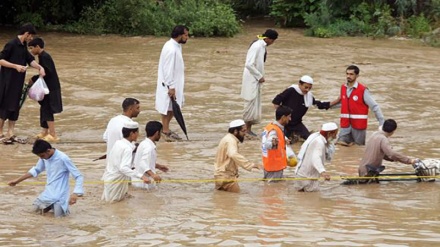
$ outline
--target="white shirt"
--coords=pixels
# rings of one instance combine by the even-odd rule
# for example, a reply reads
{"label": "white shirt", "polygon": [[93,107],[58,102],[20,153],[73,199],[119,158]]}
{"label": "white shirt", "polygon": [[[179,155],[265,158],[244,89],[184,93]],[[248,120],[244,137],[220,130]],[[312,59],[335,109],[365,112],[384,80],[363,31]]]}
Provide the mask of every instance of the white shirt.
{"label": "white shirt", "polygon": [[116,141],[123,139],[122,128],[126,122],[130,122],[134,121],[130,118],[126,116],[121,114],[112,118],[109,122],[103,136],[104,141],[106,141],[107,145],[107,150],[106,152],[108,158],[109,154],[109,153]]}
{"label": "white shirt", "polygon": [[309,178],[319,178],[321,173],[326,171],[324,167],[326,147],[325,148],[327,141],[318,131],[309,136],[309,138],[304,142],[298,155],[299,162],[296,168],[295,173],[297,176]]}
{"label": "white shirt", "polygon": [[164,115],[167,114],[170,103],[170,98],[168,95],[168,88],[175,88],[176,94],[176,101],[182,109],[184,101],[184,63],[182,53],[182,46],[172,38],[165,43],[163,47],[161,52],[160,57],[158,68],[158,74],[155,107],[158,112]]}
{"label": "white shirt", "polygon": [[139,173],[132,169],[133,150],[135,149],[135,145],[127,140],[128,139],[122,138],[124,139],[116,141],[107,158],[108,162],[107,163],[106,169],[102,178],[105,181],[113,181],[117,178],[119,178],[122,176],[133,177],[139,180],[143,175],[143,173]]}
{"label": "white shirt", "polygon": [[[151,172],[156,173],[156,162],[157,158],[156,145],[151,139],[147,138],[140,143],[137,149],[134,159],[135,172],[143,174],[148,171],[153,171]],[[155,188],[154,184],[147,184],[143,182],[134,182],[139,179],[135,178],[132,178],[133,181],[132,184],[135,187],[149,189]],[[154,181],[151,178],[150,181]]]}
{"label": "white shirt", "polygon": [[259,81],[264,75],[264,57],[266,50],[267,43],[263,40],[257,40],[252,44],[248,50],[246,58],[245,67],[243,72],[241,93],[241,97],[246,100],[251,101],[256,97],[258,93],[258,89],[260,85]]}

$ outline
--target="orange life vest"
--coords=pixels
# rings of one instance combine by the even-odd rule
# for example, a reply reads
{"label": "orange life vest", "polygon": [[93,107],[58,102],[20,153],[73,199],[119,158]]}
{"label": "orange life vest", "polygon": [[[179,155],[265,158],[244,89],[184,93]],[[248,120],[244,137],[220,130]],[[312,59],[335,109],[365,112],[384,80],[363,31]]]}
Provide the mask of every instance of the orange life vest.
{"label": "orange life vest", "polygon": [[358,87],[353,89],[351,93],[350,97],[347,97],[347,87],[344,85],[342,85],[341,90],[341,107],[340,124],[341,128],[346,128],[351,127],[355,129],[363,130],[367,128],[368,116],[368,109],[369,111],[368,105],[365,104],[363,98],[366,87],[360,83],[358,83]]}
{"label": "orange life vest", "polygon": [[267,137],[270,131],[275,130],[279,141],[276,149],[266,149],[262,143],[262,149],[263,155],[262,155],[264,170],[269,172],[280,171],[286,168],[287,164],[286,148],[285,137],[283,132],[280,127],[275,124],[271,123],[264,128],[264,134]]}

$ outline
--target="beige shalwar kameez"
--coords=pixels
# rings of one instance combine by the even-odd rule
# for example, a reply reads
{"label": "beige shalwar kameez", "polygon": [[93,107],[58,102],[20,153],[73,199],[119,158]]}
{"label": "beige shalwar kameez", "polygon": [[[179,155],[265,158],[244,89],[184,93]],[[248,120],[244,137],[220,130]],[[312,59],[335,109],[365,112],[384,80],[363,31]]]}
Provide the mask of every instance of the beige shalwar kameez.
{"label": "beige shalwar kameez", "polygon": [[253,164],[242,155],[238,151],[238,145],[239,141],[233,134],[229,133],[224,137],[223,137],[218,146],[215,162],[215,169],[214,176],[216,181],[215,183],[215,187],[217,190],[221,190],[237,192],[239,191],[239,187],[236,181],[238,177],[238,168],[239,166],[249,171],[253,168]]}

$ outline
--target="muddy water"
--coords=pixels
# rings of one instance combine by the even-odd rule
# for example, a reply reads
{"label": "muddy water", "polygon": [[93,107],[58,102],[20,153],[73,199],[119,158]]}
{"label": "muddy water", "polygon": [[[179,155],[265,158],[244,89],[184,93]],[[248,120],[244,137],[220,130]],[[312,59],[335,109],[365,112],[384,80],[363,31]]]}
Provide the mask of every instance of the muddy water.
{"label": "muddy water", "polygon": [[[48,51],[54,58],[62,84],[65,111],[55,117],[62,142],[54,146],[69,154],[86,178],[86,194],[71,210],[71,215],[63,219],[55,219],[49,214],[44,217],[30,213],[30,205],[43,188],[45,176],[29,180],[14,188],[7,187],[6,182],[26,172],[36,161],[36,157],[30,153],[31,145],[0,145],[1,162],[0,183],[0,245],[8,246],[193,246],[197,245],[244,246],[433,246],[440,241],[440,199],[438,183],[391,182],[386,184],[366,186],[340,186],[338,176],[356,176],[357,163],[363,151],[362,147],[338,147],[334,161],[326,167],[335,179],[323,184],[323,192],[304,194],[292,190],[292,181],[271,185],[251,180],[262,177],[261,172],[241,172],[241,178],[251,179],[241,182],[242,193],[238,194],[215,192],[211,180],[216,145],[227,130],[227,124],[231,119],[240,118],[243,104],[239,96],[242,72],[246,51],[250,41],[268,26],[256,25],[244,29],[243,33],[233,38],[193,38],[183,47],[186,66],[186,103],[183,110],[191,141],[176,143],[158,142],[159,162],[170,166],[169,174],[161,174],[164,181],[156,191],[130,191],[134,198],[110,205],[101,202],[102,185],[99,180],[104,170],[104,161],[91,162],[106,151],[101,136],[109,119],[121,112],[120,105],[124,97],[135,97],[141,101],[142,112],[136,120],[143,124],[150,120],[160,120],[154,109],[154,97],[158,56],[166,38],[146,37],[82,36],[54,33],[44,33]],[[303,36],[300,30],[279,30],[280,36],[273,46],[269,47],[263,100],[264,120],[254,129],[262,129],[273,117],[272,98],[304,74],[310,74],[316,81],[313,90],[317,99],[332,100],[337,97],[340,84],[344,81],[346,65],[357,63],[361,70],[361,81],[368,85],[374,97],[379,103],[386,118],[395,118],[400,126],[392,140],[395,149],[417,158],[440,158],[439,149],[440,107],[438,70],[440,51],[408,40],[373,40],[366,38],[317,39]],[[17,134],[22,137],[38,134],[38,104],[28,99],[17,126]],[[308,127],[317,130],[323,122],[338,121],[338,110],[320,111],[312,108],[304,119]],[[253,161],[260,162],[259,141],[248,141],[241,145],[241,152]],[[385,162],[389,172],[412,172],[409,166]],[[0,32],[1,45],[14,36],[13,32]],[[379,126],[371,114],[368,136]],[[292,171],[288,169],[286,174],[292,177]],[[173,121],[174,130],[180,130]]]}

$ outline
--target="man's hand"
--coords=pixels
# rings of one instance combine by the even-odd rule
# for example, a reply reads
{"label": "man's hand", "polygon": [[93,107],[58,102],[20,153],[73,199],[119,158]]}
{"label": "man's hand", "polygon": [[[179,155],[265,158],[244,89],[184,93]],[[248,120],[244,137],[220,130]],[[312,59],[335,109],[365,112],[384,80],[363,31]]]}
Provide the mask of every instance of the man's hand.
{"label": "man's hand", "polygon": [[323,109],[328,110],[330,107],[330,102],[322,102],[318,101],[316,104],[318,108],[319,109]]}
{"label": "man's hand", "polygon": [[331,176],[325,172],[323,172],[319,175],[322,177],[327,181],[329,181],[331,178]]}
{"label": "man's hand", "polygon": [[278,145],[279,141],[277,137],[274,137],[272,140],[272,149],[277,149],[278,147]]}
{"label": "man's hand", "polygon": [[415,164],[421,161],[419,160],[421,159],[416,158],[415,159],[411,159],[410,163],[411,161],[411,164],[415,165],[413,164]]}
{"label": "man's hand", "polygon": [[23,73],[26,72],[27,66],[18,65],[18,63],[15,67],[15,68],[19,73]]}
{"label": "man's hand", "polygon": [[9,187],[10,186],[14,186],[18,184],[19,182],[16,180],[12,180],[8,182]]}
{"label": "man's hand", "polygon": [[74,193],[72,194],[71,195],[69,199],[69,205],[71,205],[76,204],[78,197],[78,195]]}
{"label": "man's hand", "polygon": [[148,179],[148,177],[144,175],[141,177],[141,181],[142,179],[144,183],[149,184],[152,182]]}
{"label": "man's hand", "polygon": [[46,75],[45,72],[44,68],[41,66],[40,65],[39,73],[40,77],[44,77]]}
{"label": "man's hand", "polygon": [[260,83],[264,83],[265,82],[265,78],[263,77],[259,79],[258,82]]}
{"label": "man's hand", "polygon": [[175,100],[176,98],[176,97],[175,93],[176,95],[175,88],[170,88],[169,87],[168,92],[169,97]]}
{"label": "man's hand", "polygon": [[162,180],[160,176],[156,174],[153,174],[151,177],[153,178],[155,182],[160,182]]}
{"label": "man's hand", "polygon": [[264,167],[260,164],[258,164],[252,163],[253,167],[254,168],[260,170],[264,169],[262,168]]}

